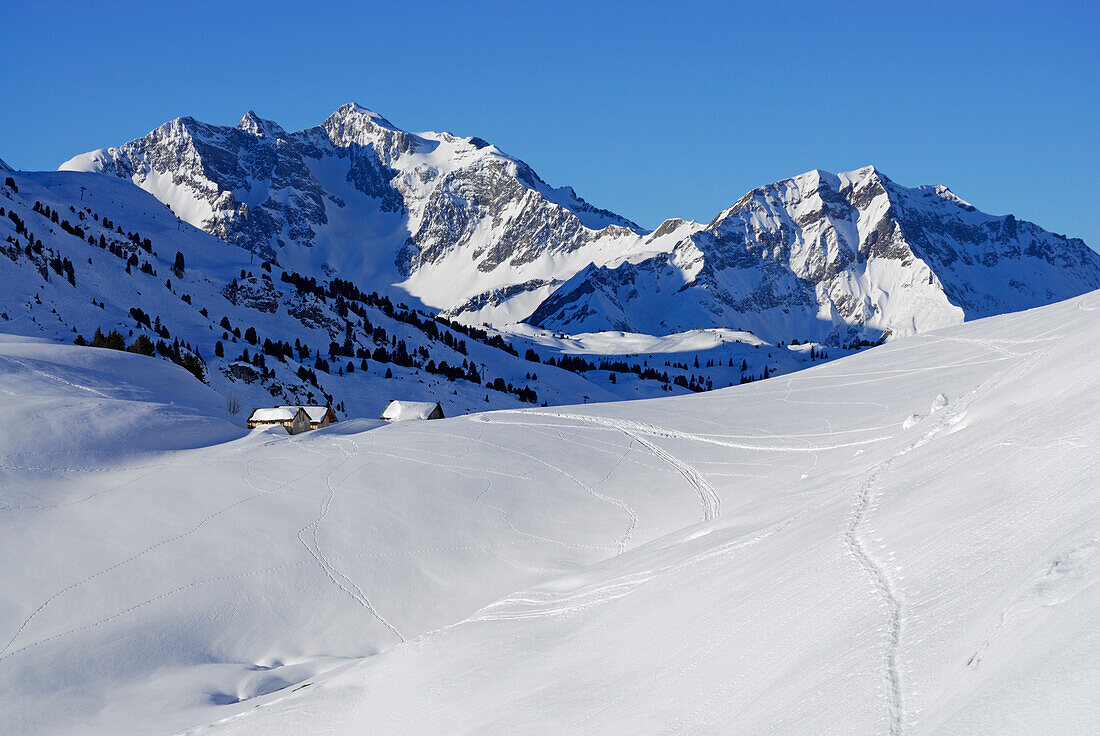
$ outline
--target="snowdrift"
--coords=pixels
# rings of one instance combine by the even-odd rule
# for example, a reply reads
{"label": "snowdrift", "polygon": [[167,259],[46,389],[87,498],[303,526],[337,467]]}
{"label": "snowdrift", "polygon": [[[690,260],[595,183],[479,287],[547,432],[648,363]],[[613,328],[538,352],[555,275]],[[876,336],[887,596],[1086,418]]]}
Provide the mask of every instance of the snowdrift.
{"label": "snowdrift", "polygon": [[[4,503],[15,488],[50,486],[51,506],[35,507],[25,499],[0,510],[0,716],[14,733],[601,733],[1088,733],[1098,726],[1100,680],[1100,497],[1098,493],[1100,292],[1068,302],[918,336],[798,373],[733,389],[661,400],[494,413],[373,429],[350,421],[293,438],[259,431],[240,440],[157,455],[155,471],[134,461],[69,474],[2,461]],[[0,375],[0,390],[48,397],[71,390],[51,378],[13,369]]]}

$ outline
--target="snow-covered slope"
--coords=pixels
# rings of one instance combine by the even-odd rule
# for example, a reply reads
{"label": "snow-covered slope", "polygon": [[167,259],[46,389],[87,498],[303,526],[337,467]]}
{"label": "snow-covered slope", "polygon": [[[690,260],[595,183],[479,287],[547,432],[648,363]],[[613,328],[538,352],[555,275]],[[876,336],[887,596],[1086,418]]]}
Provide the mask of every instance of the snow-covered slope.
{"label": "snow-covered slope", "polygon": [[838,344],[851,340],[910,335],[976,318],[1038,306],[1100,288],[1100,257],[1081,241],[1046,232],[1032,223],[983,214],[943,187],[902,188],[871,167],[834,175],[817,170],[752,191],[704,228],[678,243],[673,252],[615,266],[590,265],[563,285],[527,320],[534,325],[570,333],[603,329],[660,334],[713,325],[749,330],[769,340],[809,339]]}
{"label": "snow-covered slope", "polygon": [[[5,471],[41,469],[60,474],[77,474],[95,467],[110,467],[131,457],[164,451],[215,445],[245,434],[224,409],[224,399],[182,369],[164,361],[116,351],[59,345],[55,342],[0,333],[0,380],[13,421],[0,424],[0,443]],[[2,499],[4,506],[18,505],[33,495],[29,488],[4,482]],[[48,500],[34,495],[37,504]]]}
{"label": "snow-covered slope", "polygon": [[[595,401],[636,394],[609,390],[606,374],[598,385],[578,375],[549,366],[536,365],[502,349],[503,342],[491,344],[397,305],[344,290],[345,298],[331,293],[332,277],[312,286],[286,271],[189,225],[181,223],[156,199],[128,182],[110,177],[72,172],[24,173],[14,173],[15,187],[0,187],[0,330],[72,342],[78,335],[90,340],[95,331],[118,330],[129,344],[143,334],[153,342],[180,343],[184,352],[203,359],[205,381],[225,397],[235,395],[246,415],[254,406],[332,400],[342,416],[377,416],[390,399],[441,401],[449,417],[474,410],[520,406],[522,402],[507,386],[536,389],[538,402],[571,403],[589,395]],[[789,353],[772,364],[772,370],[790,370],[811,362]],[[282,358],[262,354],[265,341],[275,341],[294,348]],[[748,354],[751,375],[759,375],[769,356]],[[430,372],[442,364],[463,369],[463,377],[455,381],[445,372]],[[401,348],[410,356],[399,365],[392,358]],[[176,252],[183,258],[185,268],[175,273]],[[502,391],[486,387],[500,378]],[[311,371],[314,378],[301,378],[300,369]],[[327,372],[317,367],[319,357],[326,361]]]}
{"label": "snow-covered slope", "polygon": [[[1100,292],[1067,302],[922,335],[788,376],[723,391],[642,402],[493,413],[358,432],[354,421],[295,437],[260,431],[230,443],[99,464],[87,445],[63,468],[2,460],[6,508],[0,510],[1,717],[12,733],[478,733],[1089,733],[1100,718],[1095,693],[1100,687],[1100,500],[1095,491],[1100,439]],[[104,400],[51,376],[111,395],[106,386],[73,379],[70,366],[84,350],[35,344],[36,362],[24,368],[26,343],[5,341],[0,386],[14,415],[26,414],[28,397],[77,396],[86,408]]]}
{"label": "snow-covered slope", "polygon": [[[376,416],[391,399],[441,402],[447,415],[545,402],[557,404],[644,397],[683,392],[704,385],[724,386],[763,375],[796,370],[823,358],[809,346],[768,346],[750,335],[724,335],[718,339],[618,340],[618,349],[609,349],[607,334],[598,339],[602,356],[632,353],[619,377],[606,371],[570,372],[544,363],[593,340],[559,340],[535,330],[523,330],[512,349],[498,336],[439,321],[372,294],[342,274],[314,277],[267,262],[179,220],[151,195],[123,179],[79,172],[12,173],[12,184],[0,187],[0,330],[67,341],[117,329],[128,344],[143,337],[203,361],[205,381],[227,398],[234,395],[246,415],[251,408],[272,404],[333,402],[341,416]],[[636,380],[624,368],[648,364],[661,368],[660,375]],[[534,344],[542,365],[521,357]],[[272,342],[283,346],[282,352],[266,348]],[[176,253],[185,267],[176,270]]]}

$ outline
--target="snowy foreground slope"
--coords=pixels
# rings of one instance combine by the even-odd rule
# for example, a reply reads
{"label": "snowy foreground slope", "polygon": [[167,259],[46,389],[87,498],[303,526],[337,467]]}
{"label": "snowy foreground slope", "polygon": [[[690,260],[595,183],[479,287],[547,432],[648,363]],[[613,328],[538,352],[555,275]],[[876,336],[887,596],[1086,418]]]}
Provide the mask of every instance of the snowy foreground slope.
{"label": "snowy foreground slope", "polygon": [[[1096,485],[1100,439],[1100,292],[1062,303],[917,336],[784,377],[715,392],[649,401],[496,413],[366,430],[354,421],[293,438],[263,431],[225,442],[216,406],[198,395],[180,396],[176,405],[74,377],[85,351],[17,340],[0,341],[0,386],[15,417],[48,400],[58,416],[40,435],[41,452],[105,408],[107,422],[126,425],[125,401],[163,427],[170,411],[203,418],[215,440],[201,448],[187,430],[174,453],[161,445],[106,459],[93,439],[70,449],[67,461],[31,462],[35,438],[20,438],[20,456],[1,458],[0,559],[0,717],[13,733],[389,734],[622,733],[1090,733],[1100,728],[1100,586],[1100,497]],[[121,355],[117,369],[138,373],[153,360]]]}

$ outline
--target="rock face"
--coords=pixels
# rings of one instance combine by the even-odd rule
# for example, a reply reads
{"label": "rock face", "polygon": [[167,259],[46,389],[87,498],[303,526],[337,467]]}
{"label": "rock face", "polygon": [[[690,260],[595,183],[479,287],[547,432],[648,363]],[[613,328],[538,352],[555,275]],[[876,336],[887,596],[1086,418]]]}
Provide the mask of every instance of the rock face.
{"label": "rock face", "polygon": [[65,162],[61,170],[97,170],[131,179],[169,205],[180,218],[227,241],[269,257],[289,240],[311,246],[314,240],[313,227],[326,223],[323,191],[311,174],[298,147],[287,145],[285,132],[277,125],[248,112],[236,128],[214,126],[186,117],[166,123],[144,137],[116,148],[97,151]]}
{"label": "rock face", "polygon": [[837,175],[815,171],[751,191],[702,230],[677,243],[672,252],[611,268],[590,266],[565,283],[530,316],[531,325],[567,332],[617,330],[663,334],[711,324],[747,329],[765,338],[843,341],[907,335],[971,319],[1043,305],[1100,287],[1100,257],[1081,241],[1046,232],[1034,224],[981,213],[943,187],[902,188],[871,167]]}
{"label": "rock face", "polygon": [[1048,233],[1030,223],[982,214],[943,187],[904,188],[871,167],[837,175],[814,171],[751,191],[707,225],[671,219],[650,233],[619,215],[589,205],[569,187],[551,188],[530,167],[479,138],[462,138],[446,133],[409,133],[358,105],[347,104],[317,126],[293,134],[249,111],[234,129],[180,118],[118,148],[103,149],[71,159],[62,169],[103,172],[131,180],[171,207],[180,218],[237,246],[319,278],[337,274],[366,288],[396,291],[462,320],[500,325],[520,321],[563,332],[614,330],[663,334],[703,327],[741,328],[775,340],[810,339],[836,342],[906,335],[978,317],[1042,305],[1100,287],[1100,258],[1080,241]]}

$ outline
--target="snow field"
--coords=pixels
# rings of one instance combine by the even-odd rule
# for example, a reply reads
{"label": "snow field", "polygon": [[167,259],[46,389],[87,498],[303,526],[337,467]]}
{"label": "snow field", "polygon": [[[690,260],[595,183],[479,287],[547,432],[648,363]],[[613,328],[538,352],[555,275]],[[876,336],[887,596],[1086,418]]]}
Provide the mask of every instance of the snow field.
{"label": "snow field", "polygon": [[[371,659],[249,715],[216,724],[213,733],[351,732],[365,724],[383,733],[639,733],[954,733],[1027,732],[1089,733],[1096,724],[1099,639],[1092,625],[1099,608],[1100,503],[1094,485],[1098,422],[1090,408],[1095,392],[1094,319],[1085,312],[1100,303],[1096,293],[1082,299],[909,340],[798,374],[713,395],[576,409],[570,418],[535,411],[484,415],[482,421],[545,423],[562,433],[622,435],[615,422],[651,423],[673,437],[652,440],[705,476],[723,498],[721,517],[674,532],[582,570],[504,597],[467,620]],[[905,418],[932,405],[939,410],[904,429]],[[719,468],[742,471],[737,480],[708,472]]]}
{"label": "snow field", "polygon": [[[1100,293],[1067,302],[919,336],[790,375],[722,391],[656,400],[503,412],[382,427],[356,421],[293,437],[267,431],[176,451],[140,448],[99,462],[100,472],[58,473],[50,466],[5,467],[3,488],[49,489],[49,508],[0,508],[1,637],[0,712],[16,733],[517,733],[822,733],[1089,732],[1097,717],[1100,639],[1093,624],[1100,609],[1100,500],[1097,496],[1096,315]],[[137,403],[166,425],[182,410],[220,427],[217,407],[203,391],[168,404],[155,394],[116,396],[110,382],[79,381],[69,367],[93,351],[34,343],[39,374],[13,364],[0,378],[16,412],[44,398],[66,402],[62,414],[108,405],[119,426]],[[92,438],[69,452],[76,468],[95,459],[109,440]],[[0,356],[25,360],[26,341],[0,341]],[[73,426],[64,423],[39,438],[43,453]],[[149,359],[118,355],[119,364],[168,367]],[[177,382],[158,375],[169,394]]]}

